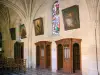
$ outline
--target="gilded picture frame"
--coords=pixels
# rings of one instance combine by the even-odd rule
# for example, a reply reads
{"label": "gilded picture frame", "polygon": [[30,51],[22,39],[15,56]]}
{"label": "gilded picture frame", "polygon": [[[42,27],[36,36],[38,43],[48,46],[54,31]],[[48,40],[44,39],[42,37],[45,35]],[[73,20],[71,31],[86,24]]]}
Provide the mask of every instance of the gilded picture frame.
{"label": "gilded picture frame", "polygon": [[34,20],[33,20],[35,32],[36,37],[38,35],[43,35],[44,33],[43,22],[43,18],[38,18]]}
{"label": "gilded picture frame", "polygon": [[80,24],[79,15],[79,6],[77,5],[73,5],[75,6],[72,6],[68,8],[62,10],[63,19],[64,25],[64,30],[67,31],[65,30],[70,30],[80,28]]}
{"label": "gilded picture frame", "polygon": [[27,38],[26,37],[26,28],[24,24],[21,24],[20,27],[20,35],[21,39]]}

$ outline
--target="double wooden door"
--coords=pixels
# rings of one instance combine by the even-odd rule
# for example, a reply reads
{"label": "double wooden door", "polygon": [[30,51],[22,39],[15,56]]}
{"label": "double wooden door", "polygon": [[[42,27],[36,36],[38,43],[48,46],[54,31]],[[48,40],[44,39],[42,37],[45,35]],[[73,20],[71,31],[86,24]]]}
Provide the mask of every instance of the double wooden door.
{"label": "double wooden door", "polygon": [[36,66],[42,68],[51,68],[51,44],[50,46],[51,42],[45,41],[40,41],[34,44],[36,44]]}

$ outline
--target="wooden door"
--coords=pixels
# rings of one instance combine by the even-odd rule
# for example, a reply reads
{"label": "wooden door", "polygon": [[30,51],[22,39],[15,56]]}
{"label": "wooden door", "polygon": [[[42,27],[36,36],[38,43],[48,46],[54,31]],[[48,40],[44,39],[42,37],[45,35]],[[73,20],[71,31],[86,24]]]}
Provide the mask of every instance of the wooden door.
{"label": "wooden door", "polygon": [[24,57],[24,43],[22,42],[16,42],[14,45],[14,58],[19,58],[23,59]]}
{"label": "wooden door", "polygon": [[71,56],[72,52],[71,54],[71,50],[70,46],[71,48],[70,44],[65,44],[63,48],[64,55],[63,59],[64,57],[63,68],[64,72],[71,73],[72,71],[72,62],[71,64],[72,58]]}
{"label": "wooden door", "polygon": [[79,71],[80,69],[80,48],[78,43],[74,43],[76,44],[73,44],[73,72]]}
{"label": "wooden door", "polygon": [[51,68],[51,50],[50,45],[47,45],[46,48],[46,68]]}
{"label": "wooden door", "polygon": [[63,67],[63,47],[60,43],[57,48],[57,62],[58,70],[61,70]]}
{"label": "wooden door", "polygon": [[36,46],[36,66],[37,68],[40,67],[40,47],[38,46]]}
{"label": "wooden door", "polygon": [[19,44],[22,44],[20,45],[21,47],[20,46],[21,54],[21,59],[24,59],[24,43],[23,42]]}
{"label": "wooden door", "polygon": [[41,68],[45,68],[46,66],[46,65],[45,62],[46,64],[45,60],[46,56],[45,58],[45,45],[43,43],[40,47],[40,66]]}

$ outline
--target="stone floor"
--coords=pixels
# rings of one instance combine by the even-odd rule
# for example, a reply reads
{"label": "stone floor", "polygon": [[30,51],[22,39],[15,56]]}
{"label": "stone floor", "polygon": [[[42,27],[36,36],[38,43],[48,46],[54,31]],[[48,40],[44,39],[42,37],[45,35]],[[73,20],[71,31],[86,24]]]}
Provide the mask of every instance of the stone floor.
{"label": "stone floor", "polygon": [[18,73],[16,72],[11,73],[10,71],[10,73],[4,72],[5,73],[0,73],[0,75],[82,75],[79,73],[69,74],[57,71],[59,72],[55,73],[50,71],[51,70],[43,69],[28,69],[26,73],[25,74],[22,72]]}

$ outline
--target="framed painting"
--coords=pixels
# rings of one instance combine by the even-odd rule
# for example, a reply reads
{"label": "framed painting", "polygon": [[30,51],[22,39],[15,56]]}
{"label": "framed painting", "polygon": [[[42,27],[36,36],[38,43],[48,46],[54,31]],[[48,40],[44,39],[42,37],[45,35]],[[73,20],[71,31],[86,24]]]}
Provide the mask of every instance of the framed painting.
{"label": "framed painting", "polygon": [[80,28],[80,24],[79,15],[79,6],[77,5],[75,5],[73,6],[62,10],[63,17],[64,27],[65,31],[68,30]]}
{"label": "framed painting", "polygon": [[14,40],[16,40],[16,28],[12,28],[8,29],[10,30],[11,39]]}
{"label": "framed painting", "polygon": [[26,29],[24,24],[23,24],[21,25],[20,26],[20,33],[21,39],[26,38]]}
{"label": "framed painting", "polygon": [[35,33],[36,37],[38,35],[43,35],[44,34],[43,23],[43,18],[38,18],[34,20],[33,19],[34,25]]}

